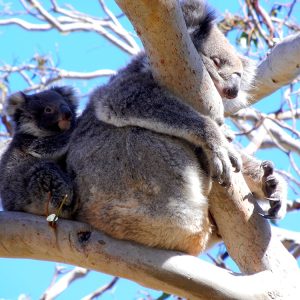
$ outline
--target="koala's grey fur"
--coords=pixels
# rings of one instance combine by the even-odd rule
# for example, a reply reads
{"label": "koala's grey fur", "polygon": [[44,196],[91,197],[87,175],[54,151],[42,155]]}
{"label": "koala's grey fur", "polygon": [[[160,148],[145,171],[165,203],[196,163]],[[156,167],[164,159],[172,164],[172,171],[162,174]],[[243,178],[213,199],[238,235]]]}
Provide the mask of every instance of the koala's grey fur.
{"label": "koala's grey fur", "polygon": [[[71,138],[67,161],[70,172],[75,174],[75,187],[80,203],[76,219],[86,222],[116,238],[129,240],[155,247],[178,250],[195,255],[204,250],[211,233],[211,223],[209,219],[207,196],[210,190],[212,176],[224,184],[230,184],[232,165],[238,171],[241,167],[240,157],[227,141],[217,125],[209,118],[194,110],[155,82],[148,64],[145,54],[140,54],[105,85],[96,89],[91,96],[88,106],[83,113]],[[223,88],[229,78],[229,88],[222,94],[226,94],[240,106],[238,91],[249,86],[243,82],[245,77],[248,81],[251,76],[244,75],[243,63],[231,66],[229,61],[223,61],[221,66],[213,72],[220,72],[219,76],[224,82]],[[207,30],[201,43],[205,43],[210,34],[211,18],[203,8],[199,12],[204,18],[193,13],[206,24],[190,21],[195,28],[201,27]],[[226,57],[236,56],[232,53]],[[183,1],[187,3],[196,1]]]}
{"label": "koala's grey fur", "polygon": [[41,215],[56,212],[63,199],[67,196],[61,216],[70,218],[76,207],[73,200],[73,184],[71,179],[65,171],[65,155],[68,148],[70,135],[76,125],[76,114],[77,100],[71,87],[57,87],[31,95],[25,95],[22,91],[12,95],[7,99],[6,113],[11,117],[15,127],[12,140],[8,148],[2,156],[0,164],[0,196],[5,210],[22,211]]}

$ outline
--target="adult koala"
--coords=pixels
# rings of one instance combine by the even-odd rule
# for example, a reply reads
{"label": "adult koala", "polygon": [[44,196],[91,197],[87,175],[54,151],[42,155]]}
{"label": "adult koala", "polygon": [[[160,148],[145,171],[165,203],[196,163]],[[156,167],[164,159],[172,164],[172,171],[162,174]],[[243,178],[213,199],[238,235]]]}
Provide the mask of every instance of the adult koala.
{"label": "adult koala", "polygon": [[[70,171],[75,174],[76,193],[80,202],[76,218],[92,225],[96,228],[116,238],[129,240],[155,247],[178,250],[194,255],[204,250],[211,233],[211,225],[208,215],[208,203],[207,196],[210,190],[212,176],[225,185],[231,184],[232,166],[239,172],[241,166],[241,162],[238,154],[231,147],[215,122],[187,105],[183,101],[161,87],[154,80],[146,56],[142,53],[135,57],[131,63],[121,70],[105,85],[96,89],[91,96],[89,103],[82,115],[71,139],[67,161]],[[223,91],[222,95],[227,96],[239,105],[244,105],[244,98],[239,100],[238,95],[246,91],[253,73],[239,58],[231,45],[227,44],[215,49],[215,42],[210,35],[213,18],[202,1],[182,1],[184,14],[191,37],[200,54],[206,56],[204,62],[216,85]],[[215,52],[213,58],[203,52],[209,48],[206,43],[210,43]]]}

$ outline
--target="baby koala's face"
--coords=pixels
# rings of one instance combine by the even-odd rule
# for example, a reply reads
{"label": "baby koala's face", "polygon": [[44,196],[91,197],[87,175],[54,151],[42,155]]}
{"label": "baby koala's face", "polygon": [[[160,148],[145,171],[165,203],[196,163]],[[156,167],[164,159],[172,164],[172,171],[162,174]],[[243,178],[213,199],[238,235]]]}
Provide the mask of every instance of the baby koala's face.
{"label": "baby koala's face", "polygon": [[26,96],[27,102],[28,112],[32,115],[32,120],[39,129],[49,131],[55,133],[68,130],[74,126],[75,120],[75,112],[65,100],[64,97],[55,91],[49,90],[30,96]]}
{"label": "baby koala's face", "polygon": [[66,131],[71,130],[75,127],[77,100],[71,87],[56,87],[45,91],[31,95],[27,95],[21,92],[15,93],[8,98],[7,105],[7,114],[12,117],[15,124],[16,133],[17,132],[28,134],[38,137],[43,137],[58,134]]}

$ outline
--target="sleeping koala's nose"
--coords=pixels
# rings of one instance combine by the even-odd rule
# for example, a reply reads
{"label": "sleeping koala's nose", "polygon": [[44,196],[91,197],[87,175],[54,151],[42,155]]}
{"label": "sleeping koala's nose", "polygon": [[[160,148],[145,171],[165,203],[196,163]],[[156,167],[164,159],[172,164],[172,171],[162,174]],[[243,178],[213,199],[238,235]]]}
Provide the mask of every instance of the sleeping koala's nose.
{"label": "sleeping koala's nose", "polygon": [[224,87],[223,92],[226,98],[229,99],[233,99],[237,97],[239,92],[241,80],[241,77],[239,73],[235,73],[231,75],[230,79],[226,82],[226,86]]}
{"label": "sleeping koala's nose", "polygon": [[233,99],[237,97],[239,90],[237,87],[233,86],[234,87],[229,87],[225,88],[223,92],[224,92],[226,98],[229,99]]}

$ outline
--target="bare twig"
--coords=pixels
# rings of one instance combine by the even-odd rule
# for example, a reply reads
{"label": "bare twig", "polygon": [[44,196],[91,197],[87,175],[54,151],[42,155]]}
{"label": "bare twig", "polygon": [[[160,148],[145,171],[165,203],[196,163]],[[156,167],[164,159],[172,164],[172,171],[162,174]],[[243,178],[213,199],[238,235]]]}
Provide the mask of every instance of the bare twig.
{"label": "bare twig", "polygon": [[109,283],[101,287],[92,293],[82,298],[81,300],[93,300],[99,297],[109,290],[113,288],[119,279],[119,277],[114,277]]}
{"label": "bare twig", "polygon": [[75,267],[75,268],[67,273],[61,278],[53,284],[49,286],[49,288],[45,291],[41,297],[42,300],[50,300],[54,299],[66,290],[70,285],[72,283],[76,280],[86,276],[88,274],[89,270],[79,267]]}

